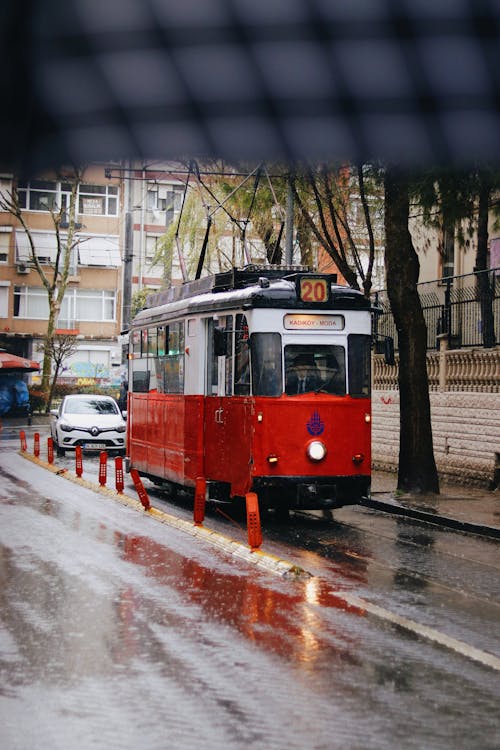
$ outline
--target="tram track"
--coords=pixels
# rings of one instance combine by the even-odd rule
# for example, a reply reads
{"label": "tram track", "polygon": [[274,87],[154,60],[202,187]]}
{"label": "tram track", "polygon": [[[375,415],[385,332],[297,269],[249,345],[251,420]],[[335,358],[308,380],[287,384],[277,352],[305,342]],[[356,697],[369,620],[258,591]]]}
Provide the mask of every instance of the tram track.
{"label": "tram track", "polygon": [[[335,548],[336,560],[328,559],[336,565],[341,565],[343,560],[349,563],[364,566],[368,566],[372,569],[395,575],[403,576],[410,580],[416,581],[420,585],[425,586],[430,590],[435,590],[476,601],[477,603],[500,608],[500,602],[494,597],[479,595],[470,589],[466,591],[462,588],[441,582],[435,577],[424,575],[409,568],[389,564],[375,558],[355,552],[351,552],[340,548],[335,540],[325,540],[317,539],[317,543],[326,548]],[[389,535],[372,532],[363,528],[363,533],[371,534],[379,540],[383,539],[388,542],[395,542],[394,538]],[[471,559],[466,560],[472,564],[490,568],[495,571],[499,567]],[[359,527],[342,523],[343,526],[359,533]],[[463,559],[440,550],[441,555],[463,560]],[[405,543],[418,548],[418,544],[409,541]]]}

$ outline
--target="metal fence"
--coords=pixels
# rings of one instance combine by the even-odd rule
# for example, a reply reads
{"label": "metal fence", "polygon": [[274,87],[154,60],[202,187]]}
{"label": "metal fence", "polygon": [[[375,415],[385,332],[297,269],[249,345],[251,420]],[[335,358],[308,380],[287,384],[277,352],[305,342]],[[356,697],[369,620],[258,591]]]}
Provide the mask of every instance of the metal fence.
{"label": "metal fence", "polygon": [[[481,347],[485,345],[483,333],[483,323],[484,311],[489,308],[492,313],[494,332],[494,345],[500,344],[500,267],[488,271],[453,277],[418,284],[418,290],[427,327],[427,349],[439,349],[439,334],[447,334],[449,349],[457,349],[467,347]],[[381,338],[390,337],[394,338],[394,347],[398,349],[397,333],[386,290],[375,293],[373,302],[383,311],[374,320],[375,333]],[[478,276],[485,273],[487,281],[485,294],[480,292]]]}

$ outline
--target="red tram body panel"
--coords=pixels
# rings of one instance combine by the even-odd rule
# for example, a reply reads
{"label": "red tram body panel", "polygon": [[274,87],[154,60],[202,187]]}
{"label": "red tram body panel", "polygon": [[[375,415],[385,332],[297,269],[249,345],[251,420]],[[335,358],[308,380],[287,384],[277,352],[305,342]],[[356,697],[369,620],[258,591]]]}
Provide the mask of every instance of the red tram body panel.
{"label": "red tram body panel", "polygon": [[330,508],[356,502],[369,493],[371,466],[371,423],[370,378],[371,315],[368,301],[357,291],[336,285],[330,277],[299,270],[245,269],[200,280],[141,311],[132,324],[130,334],[127,450],[127,465],[158,483],[168,482],[193,489],[198,477],[205,477],[212,499],[227,500],[255,491],[266,506],[297,508]]}

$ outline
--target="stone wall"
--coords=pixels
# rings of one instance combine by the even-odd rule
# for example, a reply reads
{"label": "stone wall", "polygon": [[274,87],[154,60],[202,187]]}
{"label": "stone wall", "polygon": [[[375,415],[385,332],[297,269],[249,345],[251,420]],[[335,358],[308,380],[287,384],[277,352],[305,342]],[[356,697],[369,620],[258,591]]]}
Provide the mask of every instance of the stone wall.
{"label": "stone wall", "polygon": [[[428,357],[431,413],[435,459],[440,476],[463,483],[494,485],[498,484],[500,471],[500,400],[498,370],[500,353],[498,349],[488,351],[450,352],[431,353]],[[377,357],[378,362],[374,362],[374,380],[372,426],[373,450],[373,468],[396,470],[398,464],[399,442],[399,392],[397,388],[397,367],[389,368]],[[441,377],[439,377],[439,364],[441,364]]]}
{"label": "stone wall", "polygon": [[[435,458],[440,476],[465,482],[490,484],[494,482],[500,455],[500,398],[499,394],[447,392],[449,393],[430,393],[432,427]],[[399,391],[374,391],[372,409],[372,459],[374,468],[397,470],[399,447]]]}

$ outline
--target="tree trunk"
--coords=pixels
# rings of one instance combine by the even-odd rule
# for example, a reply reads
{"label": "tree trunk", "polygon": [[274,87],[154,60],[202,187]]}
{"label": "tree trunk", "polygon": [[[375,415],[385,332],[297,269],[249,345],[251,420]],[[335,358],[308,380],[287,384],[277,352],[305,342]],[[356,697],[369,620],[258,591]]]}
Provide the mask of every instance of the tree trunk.
{"label": "tree trunk", "polygon": [[[49,316],[47,324],[47,330],[45,336],[44,353],[42,371],[42,376],[41,389],[48,397],[48,394],[50,383],[52,365],[52,355],[51,357],[52,346],[55,330],[55,320],[56,320],[53,309],[53,305],[49,304]],[[48,413],[48,401],[47,399],[46,410]]]}
{"label": "tree trunk", "polygon": [[439,493],[439,483],[433,450],[429,392],[426,360],[427,344],[427,331],[417,287],[419,272],[419,261],[413,246],[408,226],[409,210],[409,190],[408,175],[395,168],[387,168],[385,178],[385,229],[386,235],[385,258],[388,294],[398,334],[399,350],[400,436],[398,480],[398,490],[410,492],[430,492]]}
{"label": "tree trunk", "polygon": [[495,346],[495,337],[493,307],[493,297],[487,265],[488,225],[488,216],[490,192],[490,186],[486,178],[482,178],[479,193],[478,222],[477,249],[475,269],[477,282],[477,290],[479,298],[481,314],[483,346],[488,349]]}

